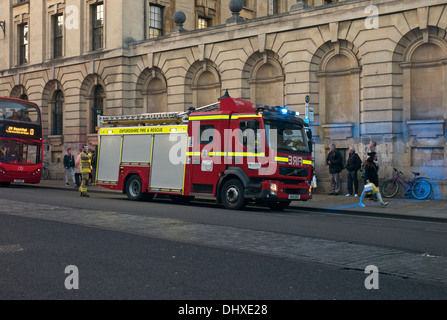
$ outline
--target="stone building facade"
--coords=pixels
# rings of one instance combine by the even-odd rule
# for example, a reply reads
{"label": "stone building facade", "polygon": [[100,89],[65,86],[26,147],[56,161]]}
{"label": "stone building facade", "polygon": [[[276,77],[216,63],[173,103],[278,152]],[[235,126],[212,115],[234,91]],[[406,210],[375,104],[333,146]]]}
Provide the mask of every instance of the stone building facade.
{"label": "stone building facade", "polygon": [[[200,106],[215,102],[227,88],[231,96],[247,99],[259,104],[287,105],[290,109],[305,113],[305,96],[310,95],[310,106],[314,111],[314,119],[311,123],[315,139],[315,159],[320,191],[324,190],[328,180],[328,171],[325,160],[329,145],[333,143],[344,153],[352,145],[362,157],[371,139],[375,140],[382,155],[381,180],[391,176],[393,166],[404,172],[422,171],[435,180],[438,197],[446,197],[447,163],[446,122],[447,112],[447,0],[347,0],[343,1],[311,0],[231,0],[0,0],[2,28],[0,34],[0,96],[23,97],[38,103],[42,108],[46,146],[45,155],[55,173],[62,172],[60,163],[67,148],[75,149],[87,141],[92,147],[96,146],[95,120],[97,114],[114,115],[184,110],[191,106]],[[236,2],[243,2],[239,9]]]}

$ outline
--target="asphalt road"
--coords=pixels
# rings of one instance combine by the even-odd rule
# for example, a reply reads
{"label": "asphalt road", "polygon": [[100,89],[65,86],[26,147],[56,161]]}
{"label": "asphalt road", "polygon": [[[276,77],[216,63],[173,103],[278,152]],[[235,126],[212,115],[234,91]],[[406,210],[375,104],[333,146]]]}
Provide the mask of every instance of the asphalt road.
{"label": "asphalt road", "polygon": [[[446,250],[447,224],[418,222],[295,211],[274,212],[260,208],[250,208],[246,211],[231,212],[208,202],[177,205],[165,200],[141,203],[128,201],[120,194],[94,193],[91,198],[82,198],[73,190],[57,190],[12,186],[0,192],[0,299],[121,299],[188,300],[228,299],[233,300],[359,299],[447,299]],[[369,265],[378,265],[379,289],[365,289],[365,268]],[[66,289],[66,280],[76,273],[65,272],[66,266],[77,266],[79,289]]]}

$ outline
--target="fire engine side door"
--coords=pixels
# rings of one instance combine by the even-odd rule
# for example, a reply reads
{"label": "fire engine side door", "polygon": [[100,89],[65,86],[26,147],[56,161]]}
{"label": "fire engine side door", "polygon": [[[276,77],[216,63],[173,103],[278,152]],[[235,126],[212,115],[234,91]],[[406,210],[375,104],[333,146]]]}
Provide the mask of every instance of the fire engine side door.
{"label": "fire engine side door", "polygon": [[255,115],[233,115],[230,122],[230,128],[233,136],[227,141],[227,149],[232,151],[227,153],[231,158],[226,159],[230,166],[236,166],[241,167],[248,176],[253,176],[261,166],[261,161],[264,156],[265,151],[261,143],[263,138],[260,132],[260,125],[259,116]]}
{"label": "fire engine side door", "polygon": [[[219,179],[219,173],[224,171],[222,140],[223,134],[221,134],[225,125],[229,121],[224,119],[226,116],[216,116],[215,119],[193,121],[189,127],[188,155],[189,159],[188,161],[189,165],[191,193],[197,193],[214,194],[217,183]],[[213,118],[211,116],[206,118]]]}

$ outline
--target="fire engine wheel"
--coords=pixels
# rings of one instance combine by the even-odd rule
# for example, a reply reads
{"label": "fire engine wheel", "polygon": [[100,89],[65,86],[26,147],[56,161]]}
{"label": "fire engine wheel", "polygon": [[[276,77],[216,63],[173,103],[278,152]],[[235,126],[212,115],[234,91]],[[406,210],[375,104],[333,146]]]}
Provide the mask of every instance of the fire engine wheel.
{"label": "fire engine wheel", "polygon": [[244,197],[244,188],[240,180],[236,179],[231,179],[224,183],[221,190],[221,199],[224,206],[228,209],[234,210],[238,210],[244,208],[246,204],[246,201]]}
{"label": "fire engine wheel", "polygon": [[126,187],[126,194],[129,200],[138,201],[138,200],[142,200],[144,196],[144,194],[142,190],[142,182],[140,177],[135,175],[128,180]]}

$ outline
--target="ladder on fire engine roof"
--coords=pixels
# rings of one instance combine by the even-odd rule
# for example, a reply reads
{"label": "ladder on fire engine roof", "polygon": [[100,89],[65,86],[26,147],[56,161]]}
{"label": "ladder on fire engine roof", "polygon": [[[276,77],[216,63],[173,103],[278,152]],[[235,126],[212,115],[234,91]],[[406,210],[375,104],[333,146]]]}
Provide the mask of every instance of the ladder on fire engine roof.
{"label": "ladder on fire engine roof", "polygon": [[98,116],[98,121],[99,127],[109,126],[126,125],[146,125],[146,126],[150,125],[163,124],[176,123],[178,124],[187,121],[190,113],[195,112],[205,112],[220,111],[220,106],[219,101],[211,104],[197,108],[190,107],[188,111],[178,112],[170,112],[148,113],[136,115],[105,116]]}

